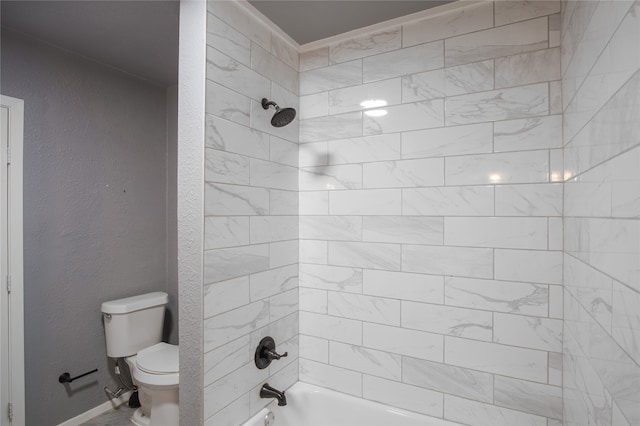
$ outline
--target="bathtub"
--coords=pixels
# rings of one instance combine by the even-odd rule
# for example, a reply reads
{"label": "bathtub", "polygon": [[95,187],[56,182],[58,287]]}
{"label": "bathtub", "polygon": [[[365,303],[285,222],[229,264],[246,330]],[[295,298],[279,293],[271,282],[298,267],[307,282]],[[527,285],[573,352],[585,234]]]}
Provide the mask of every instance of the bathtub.
{"label": "bathtub", "polygon": [[287,406],[281,407],[274,402],[262,410],[242,426],[392,426],[460,426],[460,424],[387,406],[305,383],[297,382],[286,391]]}

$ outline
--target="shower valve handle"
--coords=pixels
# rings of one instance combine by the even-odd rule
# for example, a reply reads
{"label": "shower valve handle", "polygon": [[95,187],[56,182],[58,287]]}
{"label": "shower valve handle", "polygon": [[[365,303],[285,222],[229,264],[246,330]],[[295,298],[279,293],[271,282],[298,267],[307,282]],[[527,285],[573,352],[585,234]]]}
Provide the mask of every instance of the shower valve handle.
{"label": "shower valve handle", "polygon": [[266,368],[274,360],[278,360],[282,358],[288,356],[288,351],[283,354],[276,353],[276,347],[275,342],[272,337],[268,336],[262,339],[259,344],[256,350],[254,359],[257,368],[262,369]]}
{"label": "shower valve handle", "polygon": [[287,357],[289,352],[285,352],[285,353],[281,355],[276,352],[265,347],[263,350],[263,356],[271,360],[278,360],[282,357]]}

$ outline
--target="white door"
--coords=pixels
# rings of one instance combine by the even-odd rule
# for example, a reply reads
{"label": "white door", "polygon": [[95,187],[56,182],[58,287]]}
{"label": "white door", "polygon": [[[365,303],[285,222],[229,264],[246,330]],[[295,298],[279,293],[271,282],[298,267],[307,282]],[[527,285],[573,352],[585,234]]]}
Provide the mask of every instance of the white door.
{"label": "white door", "polygon": [[22,172],[23,100],[1,96],[0,102],[0,279],[2,286],[0,293],[0,375],[1,379],[0,392],[0,425],[21,425],[25,424],[24,401],[24,350],[23,303],[23,254],[22,241],[23,237],[22,214]]}

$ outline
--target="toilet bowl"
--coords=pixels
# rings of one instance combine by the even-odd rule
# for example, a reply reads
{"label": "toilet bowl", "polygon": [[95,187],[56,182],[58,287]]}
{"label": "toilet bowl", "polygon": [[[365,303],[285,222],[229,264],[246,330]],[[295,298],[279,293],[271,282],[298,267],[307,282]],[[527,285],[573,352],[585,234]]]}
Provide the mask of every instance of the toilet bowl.
{"label": "toilet bowl", "polygon": [[133,415],[132,421],[139,426],[160,426],[165,425],[170,426],[179,425],[178,391],[179,393],[179,367],[178,346],[165,343],[159,343],[142,350],[136,355],[125,358],[133,377],[134,383],[138,389],[141,406]]}
{"label": "toilet bowl", "polygon": [[167,294],[161,291],[102,303],[102,310],[104,318],[107,354],[111,358],[124,358],[129,368],[134,384],[137,388],[141,407],[133,415],[132,422],[140,426],[179,426],[179,407],[178,403],[179,385],[179,346],[161,342],[165,306],[169,300]]}

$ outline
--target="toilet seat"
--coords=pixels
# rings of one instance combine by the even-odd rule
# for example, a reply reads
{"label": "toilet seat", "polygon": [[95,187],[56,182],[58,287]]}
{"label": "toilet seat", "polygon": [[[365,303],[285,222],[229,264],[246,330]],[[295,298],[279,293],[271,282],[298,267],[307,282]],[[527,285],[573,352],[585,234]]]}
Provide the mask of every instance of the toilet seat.
{"label": "toilet seat", "polygon": [[142,350],[137,354],[136,365],[139,369],[147,373],[154,374],[170,374],[179,372],[179,347],[176,345],[172,345],[162,342]]}
{"label": "toilet seat", "polygon": [[142,350],[136,355],[126,358],[131,367],[134,379],[142,384],[150,386],[177,386],[179,383],[179,346],[165,343],[159,343]]}

